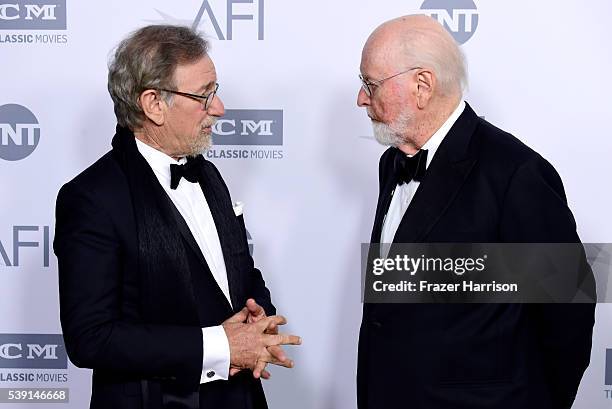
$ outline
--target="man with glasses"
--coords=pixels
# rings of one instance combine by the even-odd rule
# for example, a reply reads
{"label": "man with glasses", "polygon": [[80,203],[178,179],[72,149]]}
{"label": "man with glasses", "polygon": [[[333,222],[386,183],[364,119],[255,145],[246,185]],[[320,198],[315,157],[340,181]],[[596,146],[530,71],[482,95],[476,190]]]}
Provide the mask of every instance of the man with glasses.
{"label": "man with glasses", "polygon": [[249,253],[241,205],[233,205],[227,188],[216,167],[201,155],[211,144],[212,126],[225,110],[217,93],[219,86],[206,41],[189,28],[170,26],[150,26],[140,29],[120,43],[109,66],[108,85],[118,123],[111,151],[66,185],[58,192],[55,246],[59,267],[61,320],[67,353],[75,365],[93,369],[91,408],[210,408],[251,409],[267,407],[259,377],[269,378],[266,363],[293,367],[280,345],[301,343],[298,336],[278,334],[278,326],[287,323],[283,317],[276,316],[269,292]]}
{"label": "man with glasses", "polygon": [[[384,23],[371,34],[363,49],[360,70],[361,87],[357,101],[371,119],[376,140],[389,147],[381,157],[379,168],[380,191],[371,239],[373,243],[579,243],[575,222],[568,207],[560,177],[548,162],[517,139],[481,119],[462,98],[467,76],[463,55],[454,40],[438,22],[426,16],[407,16]],[[571,407],[582,375],[589,362],[595,305],[497,304],[365,304],[359,340],[357,387],[359,409],[566,409]]]}

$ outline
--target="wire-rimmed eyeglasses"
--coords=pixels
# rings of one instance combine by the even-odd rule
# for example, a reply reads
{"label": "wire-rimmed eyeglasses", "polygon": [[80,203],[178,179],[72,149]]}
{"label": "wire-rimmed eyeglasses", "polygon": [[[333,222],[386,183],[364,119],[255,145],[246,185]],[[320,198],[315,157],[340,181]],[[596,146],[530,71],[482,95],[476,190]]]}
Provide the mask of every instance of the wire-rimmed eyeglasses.
{"label": "wire-rimmed eyeglasses", "polygon": [[405,73],[418,69],[422,69],[422,67],[413,67],[406,70],[395,74],[385,78],[379,80],[371,81],[367,79],[361,74],[359,74],[359,79],[361,80],[362,86],[367,96],[371,98],[373,91],[372,86],[380,86],[383,82],[387,80],[398,76]]}
{"label": "wire-rimmed eyeglasses", "polygon": [[209,93],[205,95],[201,95],[183,92],[174,90],[164,89],[161,88],[157,90],[175,94],[194,99],[202,103],[204,110],[208,110],[219,88],[219,84],[215,82],[215,88]]}

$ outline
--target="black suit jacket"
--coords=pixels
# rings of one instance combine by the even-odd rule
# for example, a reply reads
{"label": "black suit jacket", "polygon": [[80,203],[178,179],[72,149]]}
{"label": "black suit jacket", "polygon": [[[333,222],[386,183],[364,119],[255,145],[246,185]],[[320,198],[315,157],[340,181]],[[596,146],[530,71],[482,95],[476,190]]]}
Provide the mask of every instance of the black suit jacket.
{"label": "black suit jacket", "polygon": [[204,163],[202,187],[218,231],[227,270],[233,310],[214,279],[204,258],[187,225],[158,182],[153,172],[137,150],[132,132],[119,128],[111,151],[61,189],[57,198],[55,248],[59,263],[60,312],[65,343],[70,360],[79,367],[93,368],[91,408],[175,408],[220,407],[234,409],[267,408],[260,381],[246,371],[225,381],[199,384],[202,367],[202,327],[217,325],[242,308],[249,297],[255,298],[269,315],[275,313],[267,288],[249,253],[243,218],[234,215],[228,190],[216,168],[209,162]]}
{"label": "black suit jacket", "polygon": [[[594,312],[594,304],[365,304],[360,333],[358,367],[358,404],[360,409],[398,408],[427,409],[566,409],[571,407],[582,375],[589,363]],[[543,158],[511,135],[498,129],[479,117],[468,105],[439,147],[419,187],[396,232],[394,243],[459,242],[488,243],[579,243],[574,218],[568,208],[562,182],[553,167]],[[383,220],[389,206],[395,183],[392,173],[393,147],[381,156],[379,172],[380,190],[371,242],[379,244]]]}

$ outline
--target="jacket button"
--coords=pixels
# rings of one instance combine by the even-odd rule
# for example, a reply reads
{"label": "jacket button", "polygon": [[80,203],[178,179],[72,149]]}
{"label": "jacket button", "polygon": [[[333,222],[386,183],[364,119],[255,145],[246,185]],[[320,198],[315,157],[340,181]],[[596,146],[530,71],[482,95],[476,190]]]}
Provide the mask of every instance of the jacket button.
{"label": "jacket button", "polygon": [[215,376],[215,372],[213,371],[208,371],[206,374],[207,377],[210,378],[211,378]]}
{"label": "jacket button", "polygon": [[377,321],[372,321],[371,324],[373,326],[376,328],[382,328],[382,323],[381,323]]}

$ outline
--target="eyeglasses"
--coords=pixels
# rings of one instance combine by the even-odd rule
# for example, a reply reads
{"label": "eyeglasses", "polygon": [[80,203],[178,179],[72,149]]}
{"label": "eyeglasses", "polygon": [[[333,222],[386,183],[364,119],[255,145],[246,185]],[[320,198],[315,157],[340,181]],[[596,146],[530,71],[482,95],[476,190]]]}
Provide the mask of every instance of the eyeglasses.
{"label": "eyeglasses", "polygon": [[373,93],[372,86],[380,86],[383,82],[387,80],[398,76],[405,73],[418,69],[422,69],[422,67],[414,67],[407,70],[403,71],[382,79],[374,81],[370,81],[361,74],[359,74],[359,79],[361,80],[362,86],[367,96],[371,97]]}
{"label": "eyeglasses", "polygon": [[171,93],[179,95],[193,99],[198,101],[202,103],[204,110],[208,110],[219,88],[219,84],[215,82],[215,87],[213,91],[212,91],[206,95],[201,95],[182,92],[174,90],[164,89],[158,89],[158,91],[162,91]]}

